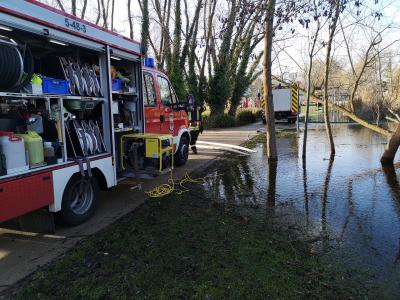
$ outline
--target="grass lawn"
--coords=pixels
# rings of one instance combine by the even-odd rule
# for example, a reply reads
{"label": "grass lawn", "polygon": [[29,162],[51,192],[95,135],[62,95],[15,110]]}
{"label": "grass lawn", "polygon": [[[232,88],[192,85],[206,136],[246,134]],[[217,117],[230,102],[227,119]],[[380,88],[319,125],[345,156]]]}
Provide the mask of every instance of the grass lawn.
{"label": "grass lawn", "polygon": [[[254,213],[254,217],[243,217],[235,207],[215,203],[201,185],[193,185],[190,192],[180,195],[173,195],[157,200],[149,200],[139,208],[99,233],[86,239],[55,261],[34,274],[18,287],[17,294],[12,298],[21,299],[52,298],[76,299],[107,298],[165,299],[169,298],[234,299],[334,298],[339,299],[379,295],[379,289],[364,284],[364,277],[358,270],[354,272],[334,264],[327,266],[319,256],[311,254],[310,242],[296,234],[296,230],[273,225],[266,218]],[[217,164],[213,168],[222,167]]]}

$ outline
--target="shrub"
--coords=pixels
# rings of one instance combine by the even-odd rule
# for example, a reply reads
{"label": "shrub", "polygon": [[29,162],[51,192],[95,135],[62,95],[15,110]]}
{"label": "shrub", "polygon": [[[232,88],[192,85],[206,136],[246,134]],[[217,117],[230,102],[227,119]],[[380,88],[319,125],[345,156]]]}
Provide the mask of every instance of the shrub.
{"label": "shrub", "polygon": [[236,116],[236,124],[239,125],[237,126],[244,125],[256,122],[256,115],[250,110],[245,110],[238,112]]}
{"label": "shrub", "polygon": [[205,128],[223,128],[234,127],[235,125],[235,118],[225,113],[226,114],[220,114],[212,116],[204,114],[203,115],[203,124]]}

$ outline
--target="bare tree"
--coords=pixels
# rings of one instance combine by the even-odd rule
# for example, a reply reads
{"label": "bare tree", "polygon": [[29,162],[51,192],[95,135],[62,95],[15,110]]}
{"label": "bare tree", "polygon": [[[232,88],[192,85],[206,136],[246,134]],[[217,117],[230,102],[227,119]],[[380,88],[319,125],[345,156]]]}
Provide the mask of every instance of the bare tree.
{"label": "bare tree", "polygon": [[[350,106],[350,110],[354,113],[355,112],[354,103],[354,99],[358,88],[362,77],[367,67],[369,67],[371,63],[376,56],[376,54],[375,54],[371,56],[370,54],[374,48],[375,47],[382,42],[382,40],[381,33],[378,33],[372,40],[367,49],[365,52],[361,67],[358,73],[357,72],[353,66],[353,74],[355,79],[349,101]],[[351,57],[349,57],[350,61],[352,61]]]}
{"label": "bare tree", "polygon": [[366,24],[361,24],[361,27],[366,29],[368,33],[373,34],[364,53],[362,54],[362,58],[358,68],[354,68],[354,60],[352,57],[352,52],[350,49],[351,46],[346,36],[342,26],[342,31],[351,67],[351,71],[353,79],[352,89],[351,94],[349,99],[349,103],[351,112],[355,113],[355,109],[354,104],[355,98],[360,85],[362,84],[362,80],[368,68],[373,67],[373,65],[376,65],[376,59],[379,58],[381,53],[399,41],[399,39],[394,40],[389,43],[383,47],[377,48],[383,41],[383,37],[386,30],[391,28],[392,24],[385,26],[382,30],[378,31],[375,30],[373,24],[364,25]]}

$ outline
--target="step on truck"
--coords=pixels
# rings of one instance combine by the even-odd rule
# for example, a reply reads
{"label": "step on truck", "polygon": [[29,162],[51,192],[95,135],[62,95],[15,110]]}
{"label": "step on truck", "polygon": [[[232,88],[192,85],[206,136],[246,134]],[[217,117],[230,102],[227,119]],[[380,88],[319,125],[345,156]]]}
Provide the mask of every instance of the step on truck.
{"label": "step on truck", "polygon": [[67,224],[74,225],[84,222],[94,214],[99,199],[99,190],[111,188],[127,177],[153,176],[164,173],[177,165],[183,165],[187,160],[190,135],[187,115],[177,98],[167,76],[155,69],[153,64],[143,67],[144,56],[141,44],[125,37],[33,0],[0,0],[0,223],[40,209],[55,213]]}

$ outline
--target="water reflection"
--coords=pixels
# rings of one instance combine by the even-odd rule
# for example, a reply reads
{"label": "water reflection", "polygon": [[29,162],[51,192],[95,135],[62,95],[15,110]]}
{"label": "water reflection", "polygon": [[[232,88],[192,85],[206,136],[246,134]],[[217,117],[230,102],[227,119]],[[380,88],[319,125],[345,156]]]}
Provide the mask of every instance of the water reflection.
{"label": "water reflection", "polygon": [[267,206],[271,208],[275,207],[276,193],[276,187],[277,169],[278,163],[276,162],[269,162],[268,165],[268,180],[267,199]]}
{"label": "water reflection", "polygon": [[393,196],[393,198],[397,200],[396,204],[397,204],[399,208],[400,202],[400,185],[397,177],[396,170],[394,165],[389,165],[385,166],[381,166],[384,173],[386,181],[391,190],[391,192]]}
{"label": "water reflection", "polygon": [[385,139],[359,126],[333,126],[337,153],[334,163],[326,159],[329,155],[329,146],[326,141],[325,132],[321,126],[309,131],[309,141],[307,149],[307,160],[302,160],[297,138],[295,134],[279,138],[277,142],[279,151],[279,162],[275,164],[268,164],[264,151],[264,144],[257,145],[257,152],[246,158],[231,157],[225,160],[220,167],[209,179],[206,189],[213,192],[213,199],[235,206],[242,212],[247,213],[253,212],[258,214],[273,209],[276,222],[296,221],[298,225],[302,226],[312,234],[319,237],[316,249],[323,251],[329,248],[331,254],[354,266],[362,266],[375,270],[378,277],[391,280],[393,287],[400,292],[400,284],[397,279],[400,275],[400,185],[398,177],[400,166],[382,168],[379,159],[384,149]]}
{"label": "water reflection", "polygon": [[331,176],[332,168],[334,160],[330,158],[327,170],[325,175],[325,179],[323,185],[322,201],[321,222],[321,238],[322,242],[323,250],[326,250],[328,248],[329,236],[327,225],[327,209],[328,193],[330,180]]}
{"label": "water reflection", "polygon": [[[387,166],[383,166],[382,169],[385,175],[385,177],[389,187],[390,187],[393,198],[395,200],[395,204],[398,210],[400,216],[400,185],[397,176],[395,167],[391,165]],[[396,264],[400,262],[400,238],[399,236],[398,250],[394,260],[395,265]]]}
{"label": "water reflection", "polygon": [[302,168],[303,174],[302,172],[303,185],[304,195],[303,193],[304,201],[304,207],[306,224],[308,227],[309,223],[309,202],[308,191],[307,174],[306,161],[306,157],[302,157]]}

